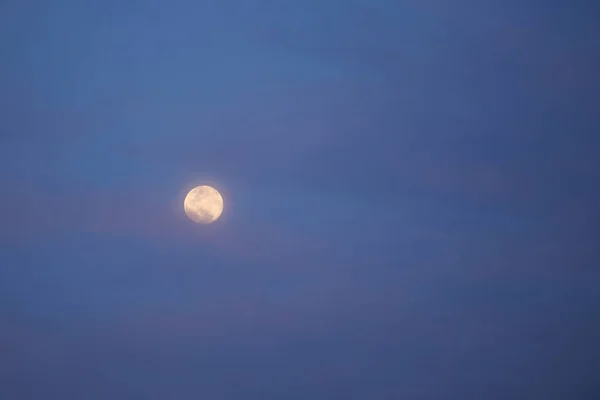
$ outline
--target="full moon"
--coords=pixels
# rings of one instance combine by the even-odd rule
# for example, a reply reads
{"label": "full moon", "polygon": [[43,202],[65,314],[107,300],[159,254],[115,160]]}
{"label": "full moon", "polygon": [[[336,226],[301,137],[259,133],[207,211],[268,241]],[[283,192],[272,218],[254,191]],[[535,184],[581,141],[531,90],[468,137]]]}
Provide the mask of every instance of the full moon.
{"label": "full moon", "polygon": [[209,186],[199,186],[192,189],[185,198],[184,203],[184,209],[187,216],[193,221],[200,224],[210,224],[219,218],[223,210],[223,199],[220,193],[215,189]]}

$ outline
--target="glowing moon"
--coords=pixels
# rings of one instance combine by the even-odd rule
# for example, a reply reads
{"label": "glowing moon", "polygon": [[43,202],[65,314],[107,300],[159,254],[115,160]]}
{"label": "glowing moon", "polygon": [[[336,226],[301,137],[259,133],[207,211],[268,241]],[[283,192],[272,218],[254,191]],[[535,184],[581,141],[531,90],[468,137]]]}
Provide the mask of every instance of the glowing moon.
{"label": "glowing moon", "polygon": [[200,224],[210,224],[219,218],[223,210],[223,199],[220,193],[215,189],[209,186],[199,186],[192,189],[185,198],[184,203],[184,209],[187,216],[193,221]]}

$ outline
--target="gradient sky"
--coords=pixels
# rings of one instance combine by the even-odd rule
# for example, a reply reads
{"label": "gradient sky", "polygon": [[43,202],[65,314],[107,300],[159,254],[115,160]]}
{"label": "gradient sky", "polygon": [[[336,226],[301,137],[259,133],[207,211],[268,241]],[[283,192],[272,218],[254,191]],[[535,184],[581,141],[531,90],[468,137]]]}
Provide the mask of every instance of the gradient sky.
{"label": "gradient sky", "polygon": [[[600,251],[595,247],[600,237],[600,37],[599,16],[591,1],[490,0],[360,0],[171,0],[4,0],[0,2],[0,344],[0,400],[200,399],[221,400],[316,399],[586,400],[600,398]],[[186,190],[199,183],[210,183],[222,192],[227,206],[221,219],[210,226],[195,225],[184,217],[181,204]]]}

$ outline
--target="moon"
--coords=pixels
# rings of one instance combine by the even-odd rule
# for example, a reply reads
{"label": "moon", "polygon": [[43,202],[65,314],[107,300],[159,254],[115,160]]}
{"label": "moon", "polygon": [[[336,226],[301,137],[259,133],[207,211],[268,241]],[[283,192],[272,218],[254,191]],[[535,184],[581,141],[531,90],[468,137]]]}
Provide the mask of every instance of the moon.
{"label": "moon", "polygon": [[184,209],[187,216],[193,221],[200,224],[209,224],[215,221],[221,216],[223,209],[223,199],[220,193],[212,187],[203,185],[204,186],[198,186],[189,191],[184,200]]}

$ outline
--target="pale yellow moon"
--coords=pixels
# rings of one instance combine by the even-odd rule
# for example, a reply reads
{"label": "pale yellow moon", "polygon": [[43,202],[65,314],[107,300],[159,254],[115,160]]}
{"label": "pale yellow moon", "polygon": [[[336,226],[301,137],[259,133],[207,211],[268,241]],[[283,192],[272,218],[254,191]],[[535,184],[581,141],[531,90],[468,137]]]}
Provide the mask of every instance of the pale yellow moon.
{"label": "pale yellow moon", "polygon": [[209,224],[215,221],[221,216],[223,209],[223,199],[220,193],[215,189],[209,186],[199,186],[192,189],[185,198],[184,203],[184,209],[187,216],[193,221],[200,224]]}

